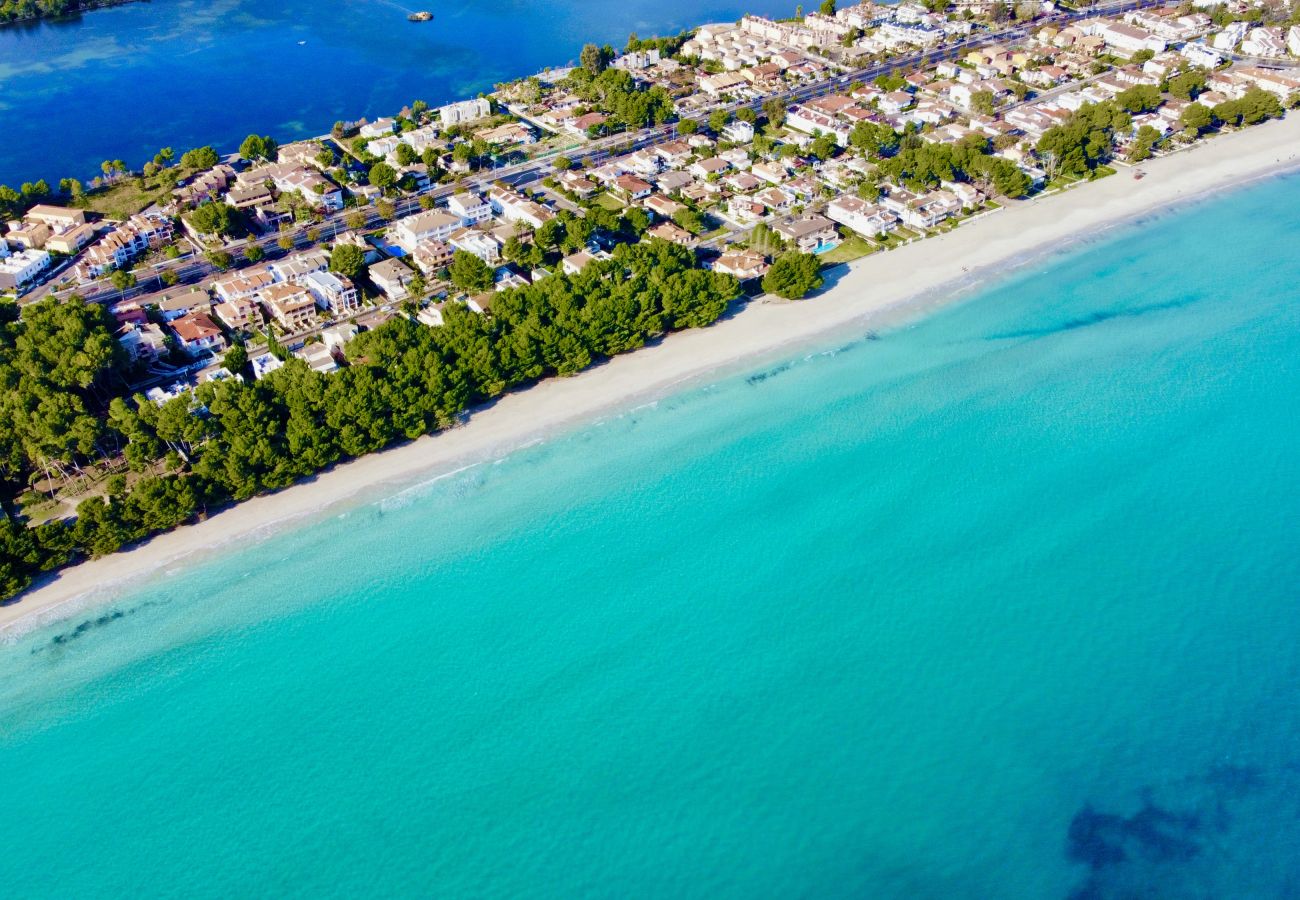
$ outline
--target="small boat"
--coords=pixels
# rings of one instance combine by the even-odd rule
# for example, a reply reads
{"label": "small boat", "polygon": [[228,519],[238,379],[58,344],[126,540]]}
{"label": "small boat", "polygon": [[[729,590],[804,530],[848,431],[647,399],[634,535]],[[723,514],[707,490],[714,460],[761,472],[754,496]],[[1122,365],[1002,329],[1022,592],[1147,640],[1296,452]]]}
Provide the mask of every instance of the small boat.
{"label": "small boat", "polygon": [[412,22],[425,22],[430,21],[434,18],[432,13],[428,11],[420,11],[408,15],[408,20]]}
{"label": "small boat", "polygon": [[302,41],[297,42],[299,46],[305,46],[307,42],[304,40],[300,40]]}

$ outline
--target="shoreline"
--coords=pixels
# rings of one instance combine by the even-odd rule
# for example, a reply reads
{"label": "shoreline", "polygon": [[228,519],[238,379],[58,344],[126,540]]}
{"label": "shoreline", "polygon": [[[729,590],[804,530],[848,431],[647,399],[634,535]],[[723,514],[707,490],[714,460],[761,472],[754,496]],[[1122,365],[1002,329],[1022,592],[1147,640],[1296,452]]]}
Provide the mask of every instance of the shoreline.
{"label": "shoreline", "polygon": [[333,511],[346,502],[363,502],[465,468],[707,378],[718,378],[771,357],[786,357],[846,330],[859,337],[871,325],[888,326],[922,317],[994,285],[1028,265],[1077,249],[1084,241],[1260,179],[1300,168],[1300,114],[1208,140],[1190,149],[1141,164],[1147,177],[1136,182],[1124,168],[1113,176],[1033,200],[1017,201],[951,232],[834,268],[822,293],[798,302],[756,299],[707,328],[676,333],[649,347],[608,360],[570,378],[555,378],[499,398],[489,407],[471,412],[467,424],[341,464],[287,489],[230,506],[205,520],[157,536],[132,549],[63,569],[0,609],[0,640],[9,639],[116,598],[144,578],[163,577],[174,564],[197,562],[242,540],[255,540],[288,525]]}
{"label": "shoreline", "polygon": [[33,25],[45,22],[57,22],[74,18],[90,12],[117,7],[138,2],[148,2],[148,0],[87,0],[86,4],[73,7],[57,13],[38,13],[34,15],[2,21],[0,21],[0,28],[12,26]]}

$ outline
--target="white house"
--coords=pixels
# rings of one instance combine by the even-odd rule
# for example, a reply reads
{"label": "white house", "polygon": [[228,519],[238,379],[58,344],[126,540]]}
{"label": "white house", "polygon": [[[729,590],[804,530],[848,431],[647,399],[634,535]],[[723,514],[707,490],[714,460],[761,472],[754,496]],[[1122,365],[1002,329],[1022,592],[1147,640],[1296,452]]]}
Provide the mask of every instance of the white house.
{"label": "white house", "polygon": [[501,244],[495,236],[489,233],[475,229],[463,229],[450,236],[449,243],[453,248],[464,251],[478,257],[484,262],[491,266],[496,265],[500,258]]}
{"label": "white house", "polygon": [[369,269],[369,276],[372,282],[391,300],[397,301],[407,297],[407,286],[415,275],[407,266],[394,259],[387,259],[373,265]]}
{"label": "white house", "polygon": [[393,133],[396,127],[396,120],[390,117],[382,117],[372,122],[368,123],[360,127],[359,132],[360,136],[365,138],[372,139],[380,138]]}
{"label": "white house", "polygon": [[726,125],[722,131],[722,137],[731,142],[741,144],[750,144],[753,140],[756,133],[753,124],[739,119],[735,119]]}
{"label": "white house", "polygon": [[5,291],[25,288],[49,268],[51,257],[47,251],[36,249],[25,249],[0,259],[0,289]]}
{"label": "white house", "polygon": [[847,124],[821,112],[806,106],[794,105],[787,111],[786,126],[812,136],[823,134],[833,135],[838,145],[843,147],[848,145],[851,129]]}
{"label": "white house", "polygon": [[506,223],[522,222],[534,228],[538,228],[555,215],[550,210],[540,204],[512,191],[500,188],[493,188],[489,193],[489,201],[492,212],[502,217]]}
{"label": "white house", "polygon": [[712,268],[716,272],[723,274],[730,274],[742,281],[761,277],[766,274],[769,268],[766,258],[763,254],[750,250],[734,250],[722,254],[713,264]]}
{"label": "white house", "polygon": [[1239,21],[1230,23],[1212,38],[1211,43],[1216,50],[1232,51],[1244,40],[1251,27],[1249,23]]}
{"label": "white house", "polygon": [[226,345],[224,334],[205,312],[196,312],[170,323],[171,327],[183,350],[190,356],[197,356],[207,352],[220,352]]}
{"label": "white house", "polygon": [[1287,41],[1280,29],[1259,27],[1251,30],[1241,45],[1241,51],[1244,55],[1267,58],[1277,58],[1284,57],[1287,52]]}
{"label": "white house", "polygon": [[155,360],[166,351],[166,340],[161,327],[153,323],[124,325],[117,333],[117,340],[132,361],[150,361]]}
{"label": "white house", "polygon": [[485,98],[476,98],[442,106],[437,110],[441,123],[444,128],[487,117],[491,114],[491,102]]}
{"label": "white house", "polygon": [[259,380],[265,377],[271,373],[283,367],[284,363],[277,357],[269,353],[264,353],[250,360],[255,379]]}
{"label": "white house", "polygon": [[879,205],[869,203],[861,198],[850,196],[841,196],[827,206],[826,214],[828,218],[849,228],[863,237],[872,238],[881,233],[888,233],[898,226],[898,217],[892,212]]}
{"label": "white house", "polygon": [[390,229],[390,238],[408,253],[413,253],[421,242],[428,240],[446,241],[451,234],[463,227],[460,217],[445,210],[433,209],[397,220]]}
{"label": "white house", "polygon": [[492,209],[489,203],[479,196],[468,192],[463,192],[453,196],[448,202],[447,210],[459,218],[462,226],[469,227],[488,220],[492,217]]}
{"label": "white house", "polygon": [[329,309],[336,315],[341,315],[358,310],[360,303],[358,291],[349,279],[345,276],[329,272],[313,272],[303,277],[301,283],[313,296],[320,307]]}
{"label": "white house", "polygon": [[797,219],[777,223],[772,230],[778,234],[785,240],[793,244],[802,252],[816,252],[835,245],[839,242],[839,236],[832,221],[820,215],[810,214]]}
{"label": "white house", "polygon": [[881,205],[899,218],[908,226],[919,228],[933,228],[949,217],[960,212],[962,208],[960,198],[948,191],[934,191],[919,195],[902,188],[891,188],[889,195],[882,199]]}

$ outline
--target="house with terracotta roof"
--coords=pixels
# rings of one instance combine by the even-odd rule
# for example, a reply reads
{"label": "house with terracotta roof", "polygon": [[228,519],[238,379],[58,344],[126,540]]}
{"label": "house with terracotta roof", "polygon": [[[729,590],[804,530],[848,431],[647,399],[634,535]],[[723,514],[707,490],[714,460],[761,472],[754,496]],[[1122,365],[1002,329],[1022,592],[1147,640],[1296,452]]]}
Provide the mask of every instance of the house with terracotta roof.
{"label": "house with terracotta roof", "polygon": [[226,341],[222,331],[205,312],[195,312],[172,322],[170,326],[183,350],[192,357],[211,352],[215,353],[225,349]]}
{"label": "house with terracotta roof", "polygon": [[763,254],[752,250],[732,250],[722,254],[712,265],[713,271],[723,274],[729,274],[743,281],[761,277],[767,273],[769,266],[766,258]]}

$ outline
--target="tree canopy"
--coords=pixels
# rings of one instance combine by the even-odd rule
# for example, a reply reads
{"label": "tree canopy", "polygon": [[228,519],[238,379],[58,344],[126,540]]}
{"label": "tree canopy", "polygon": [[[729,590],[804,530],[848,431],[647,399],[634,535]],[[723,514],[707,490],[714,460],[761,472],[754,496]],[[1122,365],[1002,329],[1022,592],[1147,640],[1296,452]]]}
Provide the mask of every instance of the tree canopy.
{"label": "tree canopy", "polygon": [[815,255],[794,251],[787,251],[774,261],[762,281],[763,290],[789,300],[799,299],[821,286],[823,281],[820,271],[820,263]]}
{"label": "tree canopy", "polygon": [[576,373],[596,360],[637,348],[655,334],[712,323],[739,293],[735,278],[700,270],[691,251],[662,241],[616,247],[611,259],[593,261],[577,276],[558,274],[529,286],[496,293],[489,315],[454,302],[444,305],[444,325],[433,329],[400,317],[358,336],[348,350],[353,364],[327,376],[294,359],[262,380],[209,382],[160,406],[125,391],[124,359],[112,332],[117,326],[101,306],[80,301],[33,303],[19,319],[11,307],[0,314],[0,483],[6,503],[33,480],[52,479],[101,459],[119,457],[129,464],[131,478],[110,477],[102,494],[81,501],[75,522],[27,528],[11,519],[0,521],[0,598],[21,591],[34,575],[80,556],[101,555],[187,520],[213,504],[287,486],[331,463],[446,427],[471,405],[538,378]]}
{"label": "tree canopy", "polygon": [[471,294],[481,293],[491,289],[494,282],[494,272],[480,257],[462,250],[457,250],[448,269],[449,276],[456,287]]}
{"label": "tree canopy", "polygon": [[332,249],[329,261],[330,270],[352,279],[359,278],[366,270],[365,253],[360,247],[350,243],[338,243]]}
{"label": "tree canopy", "polygon": [[1039,153],[1050,158],[1060,173],[1082,177],[1110,157],[1115,131],[1130,127],[1131,119],[1127,112],[1110,103],[1085,104],[1065,122],[1047,130],[1039,140],[1037,147]]}
{"label": "tree canopy", "polygon": [[278,144],[274,139],[268,136],[260,136],[251,133],[241,144],[239,152],[242,158],[255,161],[275,161],[278,154]]}

